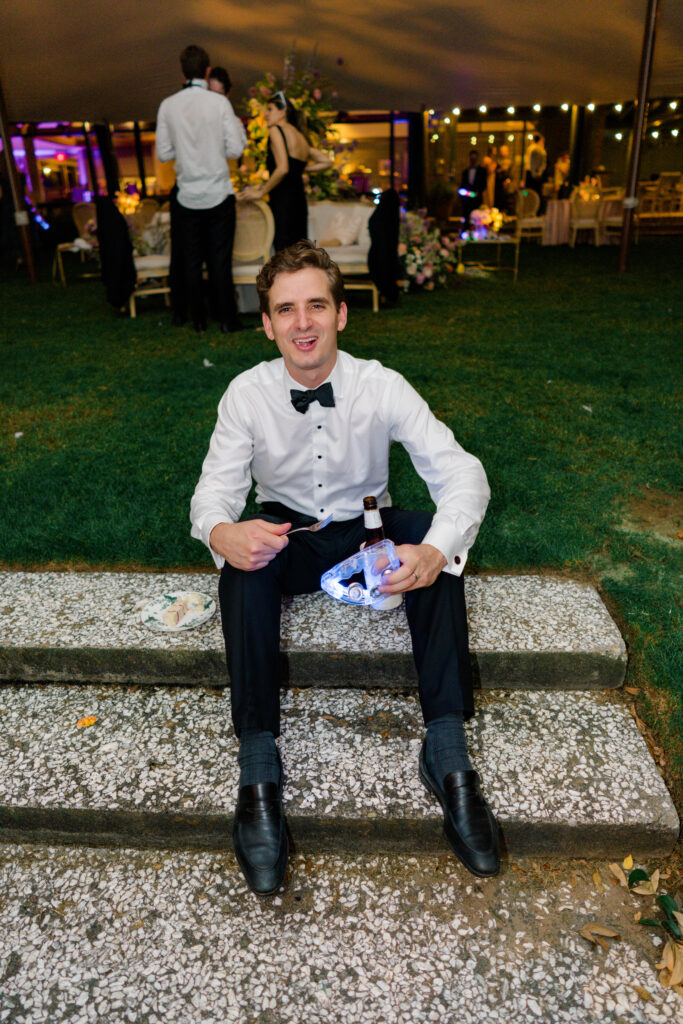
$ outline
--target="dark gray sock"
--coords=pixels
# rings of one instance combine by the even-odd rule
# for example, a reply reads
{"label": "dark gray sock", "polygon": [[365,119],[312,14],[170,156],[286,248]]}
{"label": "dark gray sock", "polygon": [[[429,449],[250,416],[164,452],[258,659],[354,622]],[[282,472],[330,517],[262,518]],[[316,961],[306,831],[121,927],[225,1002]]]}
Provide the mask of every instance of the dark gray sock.
{"label": "dark gray sock", "polygon": [[427,725],[425,758],[430,772],[440,786],[445,776],[451,772],[468,770],[472,769],[467,749],[467,744],[462,713],[450,713],[430,721]]}
{"label": "dark gray sock", "polygon": [[273,733],[269,731],[248,730],[241,733],[238,760],[241,770],[240,775],[239,786],[252,785],[269,782],[280,784],[282,775],[279,756]]}

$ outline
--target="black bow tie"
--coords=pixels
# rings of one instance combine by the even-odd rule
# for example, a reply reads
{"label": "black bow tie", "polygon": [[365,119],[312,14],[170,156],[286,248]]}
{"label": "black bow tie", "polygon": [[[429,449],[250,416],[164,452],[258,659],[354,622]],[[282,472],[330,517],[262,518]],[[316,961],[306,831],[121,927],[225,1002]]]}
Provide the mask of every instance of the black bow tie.
{"label": "black bow tie", "polygon": [[303,391],[295,389],[290,389],[291,402],[295,409],[300,413],[305,414],[311,402],[318,401],[322,407],[334,407],[335,403],[332,386],[331,382],[327,382],[315,389]]}

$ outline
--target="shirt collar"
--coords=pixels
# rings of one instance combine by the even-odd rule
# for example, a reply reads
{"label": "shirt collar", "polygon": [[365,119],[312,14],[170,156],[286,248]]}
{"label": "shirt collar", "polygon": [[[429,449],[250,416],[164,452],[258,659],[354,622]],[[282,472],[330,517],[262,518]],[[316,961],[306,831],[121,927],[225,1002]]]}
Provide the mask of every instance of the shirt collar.
{"label": "shirt collar", "polygon": [[[336,363],[328,377],[321,384],[325,383],[329,381],[332,385],[333,391],[335,398],[341,398],[343,394],[344,373],[343,368],[343,353],[338,350]],[[283,392],[284,398],[287,403],[291,402],[290,393],[290,389],[305,390],[309,390],[302,384],[293,379],[289,373],[283,360],[282,359],[283,373]]]}
{"label": "shirt collar", "polygon": [[208,89],[208,82],[204,79],[198,79],[194,78],[186,82],[186,86],[190,86],[194,87],[198,86],[204,89]]}

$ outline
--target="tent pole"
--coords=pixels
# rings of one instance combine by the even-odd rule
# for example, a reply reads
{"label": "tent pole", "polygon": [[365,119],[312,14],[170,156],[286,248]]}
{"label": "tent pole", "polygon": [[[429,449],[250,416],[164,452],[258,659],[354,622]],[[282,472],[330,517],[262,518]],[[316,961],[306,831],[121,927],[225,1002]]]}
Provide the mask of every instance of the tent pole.
{"label": "tent pole", "polygon": [[37,279],[29,224],[29,220],[19,176],[14,160],[12,148],[11,134],[1,81],[0,83],[0,130],[6,161],[14,210],[14,219],[18,230],[30,281],[36,283]]}
{"label": "tent pole", "polygon": [[140,127],[138,120],[134,121],[134,139],[136,155],[138,166],[138,171],[141,181],[141,198],[146,198],[147,196],[145,173],[144,158]]}
{"label": "tent pole", "polygon": [[619,266],[619,272],[623,274],[627,269],[632,230],[633,215],[638,202],[637,195],[637,187],[643,134],[647,116],[649,87],[654,49],[656,28],[659,10],[659,0],[648,0],[648,6],[644,33],[640,67],[638,89],[631,140],[630,158],[625,196],[623,203],[623,214]]}
{"label": "tent pole", "polygon": [[88,169],[90,178],[90,182],[93,198],[97,198],[99,194],[96,170],[94,160],[89,134],[90,126],[88,122],[83,122],[83,131]]}

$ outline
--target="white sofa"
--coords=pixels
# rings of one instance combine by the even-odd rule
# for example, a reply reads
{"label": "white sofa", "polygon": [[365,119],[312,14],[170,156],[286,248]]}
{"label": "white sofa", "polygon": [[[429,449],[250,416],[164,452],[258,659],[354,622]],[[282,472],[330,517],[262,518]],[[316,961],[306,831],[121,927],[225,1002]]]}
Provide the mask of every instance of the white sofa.
{"label": "white sofa", "polygon": [[[308,236],[316,244],[326,249],[331,257],[339,266],[344,277],[346,290],[368,290],[372,291],[373,311],[377,312],[379,308],[379,293],[374,283],[370,280],[367,261],[371,242],[368,223],[375,208],[373,204],[357,202],[336,202],[326,201],[308,203]],[[335,239],[345,244],[328,244]]]}

